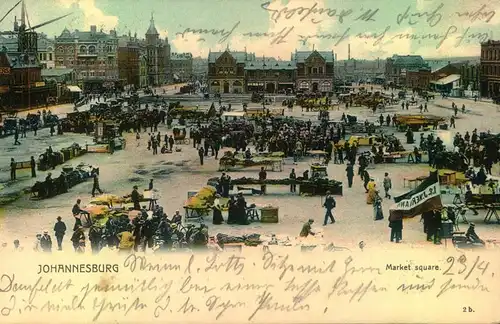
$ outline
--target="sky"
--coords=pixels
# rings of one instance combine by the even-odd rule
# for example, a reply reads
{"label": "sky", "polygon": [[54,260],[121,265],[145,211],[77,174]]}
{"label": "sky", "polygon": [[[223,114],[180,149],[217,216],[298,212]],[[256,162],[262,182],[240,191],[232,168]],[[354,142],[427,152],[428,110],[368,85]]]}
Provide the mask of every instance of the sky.
{"label": "sky", "polygon": [[[478,56],[480,52],[480,43],[489,39],[500,40],[500,0],[483,1],[463,0],[275,0],[71,0],[25,0],[31,26],[71,12],[71,16],[36,30],[52,37],[60,34],[65,27],[71,30],[88,30],[92,24],[106,31],[114,29],[120,34],[136,33],[143,38],[153,13],[156,27],[162,38],[168,37],[174,52],[191,52],[195,56],[206,57],[210,51],[222,51],[226,49],[253,52],[260,56],[271,56],[285,60],[290,60],[290,54],[296,50],[309,50],[334,51],[338,60],[347,59],[349,44],[351,58],[362,59],[388,58],[394,54],[407,55],[415,54],[430,58],[457,56]],[[0,30],[11,30],[15,15],[21,15],[18,7],[0,23]],[[4,15],[19,0],[0,0],[0,16]]]}

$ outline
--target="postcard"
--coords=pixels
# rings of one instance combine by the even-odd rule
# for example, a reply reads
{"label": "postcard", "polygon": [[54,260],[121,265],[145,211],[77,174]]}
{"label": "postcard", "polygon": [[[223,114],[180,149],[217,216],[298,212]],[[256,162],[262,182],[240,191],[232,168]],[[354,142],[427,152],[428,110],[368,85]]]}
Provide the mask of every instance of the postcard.
{"label": "postcard", "polygon": [[0,323],[498,323],[500,227],[500,34],[499,1],[433,0],[142,0],[5,0],[0,3],[0,279]]}

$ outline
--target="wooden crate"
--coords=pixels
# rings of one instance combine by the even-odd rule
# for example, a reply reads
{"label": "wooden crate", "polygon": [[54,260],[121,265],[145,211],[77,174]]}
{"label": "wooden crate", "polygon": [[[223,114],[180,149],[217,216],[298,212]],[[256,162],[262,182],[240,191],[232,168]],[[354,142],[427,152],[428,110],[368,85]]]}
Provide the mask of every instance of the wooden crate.
{"label": "wooden crate", "polygon": [[277,223],[279,222],[279,218],[278,216],[279,212],[279,208],[263,208],[259,211],[261,211],[260,221],[263,223]]}

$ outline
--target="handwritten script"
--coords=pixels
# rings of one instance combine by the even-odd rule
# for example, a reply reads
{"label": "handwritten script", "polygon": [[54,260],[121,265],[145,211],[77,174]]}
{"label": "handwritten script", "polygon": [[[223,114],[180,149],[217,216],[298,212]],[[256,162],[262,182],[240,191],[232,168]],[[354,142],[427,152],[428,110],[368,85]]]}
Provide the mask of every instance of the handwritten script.
{"label": "handwritten script", "polygon": [[247,322],[252,321],[265,322],[277,317],[282,318],[284,322],[316,319],[325,320],[342,312],[353,314],[383,300],[378,313],[391,312],[393,299],[402,311],[412,312],[411,300],[417,296],[428,303],[454,305],[451,301],[466,294],[473,302],[470,307],[480,309],[480,300],[497,293],[499,284],[493,276],[498,267],[482,256],[453,255],[432,260],[428,257],[409,260],[405,257],[372,258],[374,254],[345,251],[321,252],[318,256],[309,253],[287,254],[273,253],[269,250],[250,254],[176,254],[161,256],[129,255],[113,261],[120,265],[117,273],[37,273],[36,260],[26,261],[16,269],[0,269],[0,315],[3,323],[28,321],[35,318],[37,322],[52,322],[53,318],[77,317],[86,322],[110,322],[185,320]]}
{"label": "handwritten script", "polygon": [[[422,46],[434,46],[438,49],[445,44],[449,47],[458,47],[470,44],[478,44],[495,38],[493,20],[496,14],[493,6],[486,4],[478,4],[466,10],[459,10],[450,2],[430,2],[426,9],[418,9],[413,3],[407,6],[402,4],[400,9],[395,12],[382,7],[346,7],[346,2],[339,3],[339,7],[327,7],[314,1],[290,2],[287,6],[274,1],[267,1],[260,4],[251,16],[262,18],[262,23],[269,22],[273,27],[259,30],[243,29],[244,21],[224,22],[224,26],[214,26],[186,27],[175,34],[182,39],[194,39],[199,42],[215,41],[219,44],[230,43],[232,38],[237,36],[250,41],[257,39],[268,40],[270,45],[290,43],[296,46],[311,46],[319,41],[328,46],[334,47],[349,41],[360,40],[366,46],[384,46],[399,40],[408,40]],[[481,22],[481,26],[476,25]]]}

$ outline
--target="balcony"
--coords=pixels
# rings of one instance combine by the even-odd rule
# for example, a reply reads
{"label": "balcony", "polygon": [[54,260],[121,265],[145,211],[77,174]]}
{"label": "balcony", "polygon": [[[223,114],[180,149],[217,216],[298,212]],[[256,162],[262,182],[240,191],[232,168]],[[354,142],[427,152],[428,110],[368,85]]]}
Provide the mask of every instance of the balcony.
{"label": "balcony", "polygon": [[90,53],[84,52],[86,53],[79,53],[76,55],[80,58],[97,58],[97,53]]}

